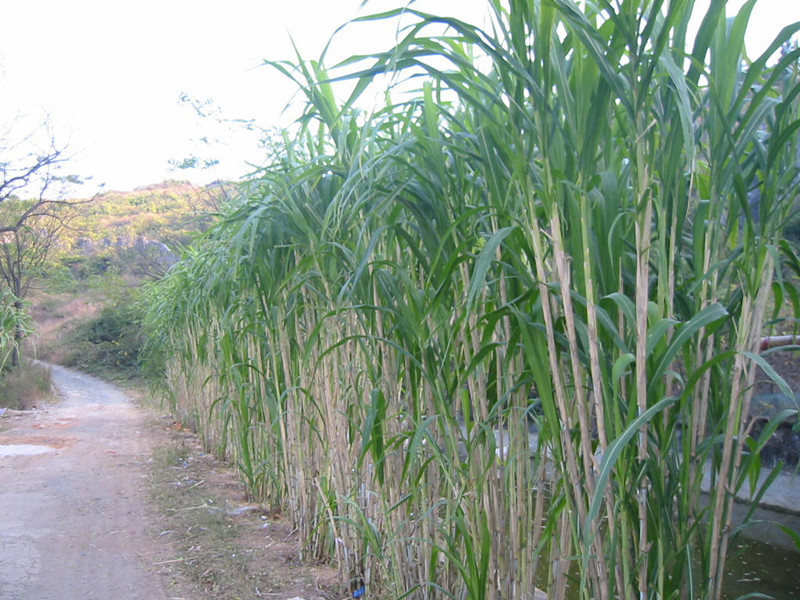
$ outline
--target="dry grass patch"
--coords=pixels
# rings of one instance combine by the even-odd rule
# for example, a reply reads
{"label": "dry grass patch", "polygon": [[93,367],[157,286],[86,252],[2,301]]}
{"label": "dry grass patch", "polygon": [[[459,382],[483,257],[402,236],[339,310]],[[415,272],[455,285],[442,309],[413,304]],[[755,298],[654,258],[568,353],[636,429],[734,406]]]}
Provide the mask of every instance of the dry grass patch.
{"label": "dry grass patch", "polygon": [[22,410],[28,410],[52,399],[53,395],[49,369],[45,366],[33,363],[23,362],[18,368],[0,372],[0,407]]}
{"label": "dry grass patch", "polygon": [[32,348],[38,356],[51,362],[60,363],[69,349],[64,342],[78,325],[97,317],[104,305],[96,299],[65,294],[44,295],[34,299],[32,314],[37,325],[37,333],[31,341]]}
{"label": "dry grass patch", "polygon": [[233,468],[204,452],[197,437],[166,417],[158,425],[164,433],[164,441],[151,459],[148,479],[150,494],[159,515],[157,535],[168,537],[174,556],[154,558],[153,566],[178,571],[188,582],[187,597],[202,599],[270,598],[281,599],[300,597],[308,600],[344,597],[336,589],[337,573],[332,569],[318,565],[306,565],[299,562],[299,540],[287,520],[280,514],[271,513],[261,505],[246,502],[244,489]]}

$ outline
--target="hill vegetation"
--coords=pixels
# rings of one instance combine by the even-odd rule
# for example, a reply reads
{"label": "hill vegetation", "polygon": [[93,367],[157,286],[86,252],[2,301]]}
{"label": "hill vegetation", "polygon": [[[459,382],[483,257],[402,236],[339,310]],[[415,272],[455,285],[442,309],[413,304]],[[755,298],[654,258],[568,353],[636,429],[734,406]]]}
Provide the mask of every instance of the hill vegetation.
{"label": "hill vegetation", "polygon": [[91,240],[94,244],[116,245],[118,241],[132,240],[139,236],[161,241],[166,244],[185,244],[197,231],[206,227],[209,221],[209,213],[217,210],[231,188],[224,184],[214,184],[200,188],[186,181],[169,180],[161,183],[140,187],[132,191],[123,192],[109,191],[95,197],[90,203],[79,205],[69,232],[62,238],[65,245],[76,245],[80,239]]}

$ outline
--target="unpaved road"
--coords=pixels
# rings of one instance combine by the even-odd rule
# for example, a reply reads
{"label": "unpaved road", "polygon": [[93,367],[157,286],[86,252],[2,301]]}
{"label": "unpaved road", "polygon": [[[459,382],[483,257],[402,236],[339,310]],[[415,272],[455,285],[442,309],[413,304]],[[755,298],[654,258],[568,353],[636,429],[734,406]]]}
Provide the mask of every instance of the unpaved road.
{"label": "unpaved road", "polygon": [[146,415],[114,387],[91,377],[60,367],[52,367],[53,380],[63,400],[33,413],[3,418],[0,422],[0,600],[165,600],[171,597],[164,592],[165,581],[147,567],[159,541],[148,536],[149,519],[143,490],[144,466],[153,449],[145,427]]}

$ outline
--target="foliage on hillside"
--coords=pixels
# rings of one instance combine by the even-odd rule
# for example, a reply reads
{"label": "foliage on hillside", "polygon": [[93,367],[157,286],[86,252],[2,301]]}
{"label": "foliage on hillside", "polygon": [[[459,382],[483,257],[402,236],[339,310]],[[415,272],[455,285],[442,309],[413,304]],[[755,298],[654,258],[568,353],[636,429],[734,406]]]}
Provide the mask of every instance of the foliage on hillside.
{"label": "foliage on hillside", "polygon": [[81,239],[98,243],[107,239],[112,246],[119,240],[126,240],[141,236],[167,243],[187,243],[194,233],[207,227],[209,223],[209,214],[217,211],[230,191],[228,184],[213,184],[200,188],[188,182],[169,180],[162,183],[137,188],[132,191],[123,192],[109,191],[98,196],[89,204],[81,206],[72,224],[72,230],[64,236],[64,245],[75,244]]}

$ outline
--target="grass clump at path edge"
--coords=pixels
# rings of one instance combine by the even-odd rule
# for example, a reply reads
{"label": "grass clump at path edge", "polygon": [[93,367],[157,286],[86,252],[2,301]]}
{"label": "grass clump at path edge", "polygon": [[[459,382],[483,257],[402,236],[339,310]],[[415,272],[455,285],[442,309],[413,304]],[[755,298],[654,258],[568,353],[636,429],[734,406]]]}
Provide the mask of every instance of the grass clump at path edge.
{"label": "grass clump at path edge", "polygon": [[19,367],[0,371],[0,407],[18,410],[27,410],[53,397],[52,386],[49,369],[45,366],[35,363],[23,362]]}

